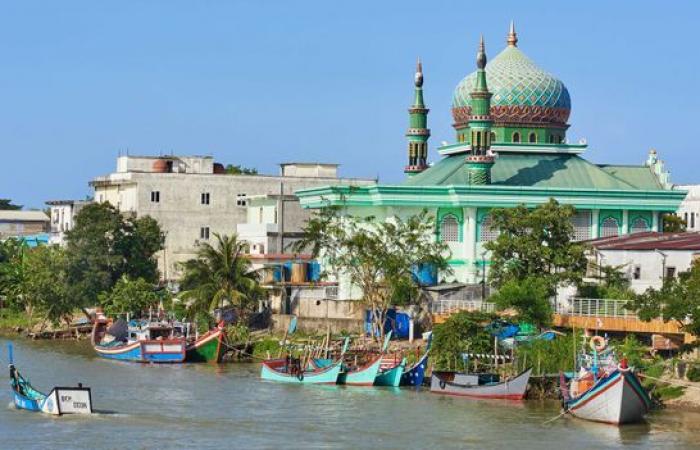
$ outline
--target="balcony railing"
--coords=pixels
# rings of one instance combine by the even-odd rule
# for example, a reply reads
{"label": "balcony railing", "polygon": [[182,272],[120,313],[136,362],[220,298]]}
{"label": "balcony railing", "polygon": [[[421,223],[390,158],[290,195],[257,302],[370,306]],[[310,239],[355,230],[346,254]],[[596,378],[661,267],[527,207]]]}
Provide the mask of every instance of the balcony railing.
{"label": "balcony railing", "polygon": [[611,299],[602,299],[582,298],[574,297],[567,302],[555,303],[554,308],[556,313],[563,315],[576,316],[603,317],[636,318],[637,316],[635,312],[625,308],[629,300]]}
{"label": "balcony railing", "polygon": [[478,300],[435,300],[431,306],[431,313],[439,315],[447,315],[459,312],[460,311],[472,311],[491,312],[495,311],[495,304]]}

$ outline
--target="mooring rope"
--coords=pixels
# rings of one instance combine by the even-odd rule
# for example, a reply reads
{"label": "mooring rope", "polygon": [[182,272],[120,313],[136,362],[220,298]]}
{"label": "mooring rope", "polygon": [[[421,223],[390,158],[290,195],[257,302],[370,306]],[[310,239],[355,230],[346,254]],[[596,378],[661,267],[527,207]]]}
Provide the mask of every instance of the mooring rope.
{"label": "mooring rope", "polygon": [[566,410],[557,416],[542,423],[542,425],[545,425],[555,421],[556,420],[567,414],[570,411]]}
{"label": "mooring rope", "polygon": [[686,384],[683,382],[679,381],[665,380],[645,375],[641,375],[640,378],[650,379],[656,381],[679,386],[687,388],[696,389],[700,390],[700,386]]}

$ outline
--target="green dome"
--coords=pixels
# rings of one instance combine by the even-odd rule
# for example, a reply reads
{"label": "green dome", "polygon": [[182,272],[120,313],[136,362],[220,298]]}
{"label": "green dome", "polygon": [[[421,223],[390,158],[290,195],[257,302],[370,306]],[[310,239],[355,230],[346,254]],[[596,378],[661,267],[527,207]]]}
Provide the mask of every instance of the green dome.
{"label": "green dome", "polygon": [[[534,125],[544,125],[565,126],[570,114],[571,106],[569,92],[562,82],[537,66],[514,43],[507,47],[485,66],[488,88],[492,95],[490,113],[495,124]],[[471,109],[471,95],[476,79],[476,72],[469,75],[460,82],[455,91],[453,101],[453,115],[456,126],[467,124]]]}

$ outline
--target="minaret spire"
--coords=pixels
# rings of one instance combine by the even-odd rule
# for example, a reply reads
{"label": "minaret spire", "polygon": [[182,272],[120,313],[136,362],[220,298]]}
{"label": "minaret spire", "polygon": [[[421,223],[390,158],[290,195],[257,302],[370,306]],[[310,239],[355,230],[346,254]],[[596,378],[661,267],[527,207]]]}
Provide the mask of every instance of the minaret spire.
{"label": "minaret spire", "polygon": [[413,104],[409,110],[409,115],[410,123],[406,135],[408,139],[408,164],[403,171],[411,176],[421,172],[427,168],[427,142],[430,135],[430,131],[427,127],[427,115],[430,110],[425,107],[423,95],[423,87],[424,79],[421,59],[418,57],[414,81],[414,100]]}
{"label": "minaret spire", "polygon": [[517,47],[517,44],[518,40],[517,35],[515,29],[514,21],[512,20],[511,19],[510,26],[510,27],[507,39],[507,45],[510,47]]}

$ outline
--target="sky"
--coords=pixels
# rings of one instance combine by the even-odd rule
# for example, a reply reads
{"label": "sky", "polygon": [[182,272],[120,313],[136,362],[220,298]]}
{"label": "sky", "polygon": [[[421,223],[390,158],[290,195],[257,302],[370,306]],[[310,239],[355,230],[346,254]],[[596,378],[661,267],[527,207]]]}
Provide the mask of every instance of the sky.
{"label": "sky", "polygon": [[570,142],[588,141],[587,158],[597,163],[642,164],[653,147],[666,163],[674,183],[700,183],[700,157],[696,144],[700,95],[698,45],[699,1],[606,1],[345,1],[125,1],[63,0],[59,2],[24,0],[0,3],[0,198],[10,198],[28,208],[43,208],[45,200],[86,198],[90,194],[89,179],[114,171],[118,154],[147,155],[212,155],[216,161],[254,167],[263,173],[277,173],[280,161],[315,161],[339,163],[341,176],[378,177],[385,183],[401,182],[406,158],[405,138],[416,57],[423,59],[425,100],[430,110],[430,161],[440,159],[435,149],[442,141],[455,142],[450,111],[454,86],[474,69],[479,35],[483,33],[490,59],[504,48],[509,22],[515,20],[520,49],[543,68],[565,82],[572,99]]}

